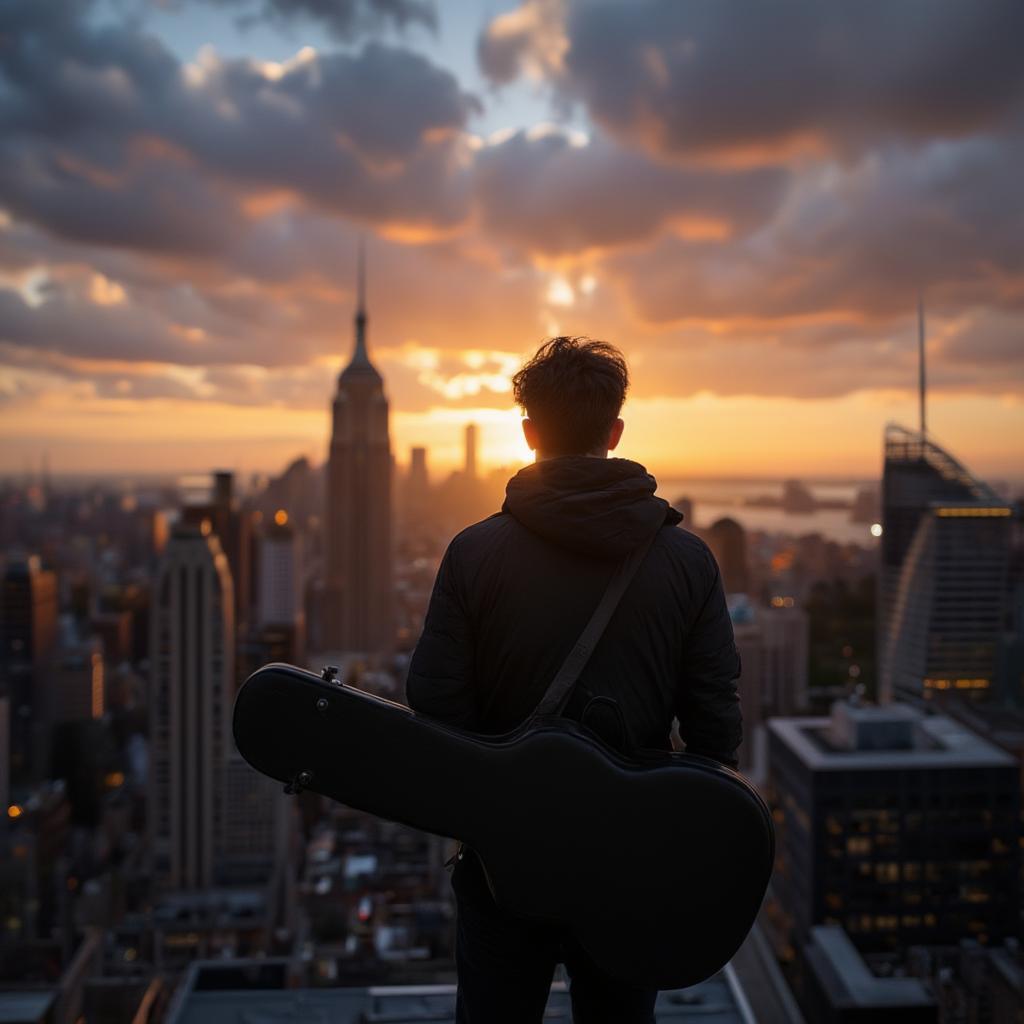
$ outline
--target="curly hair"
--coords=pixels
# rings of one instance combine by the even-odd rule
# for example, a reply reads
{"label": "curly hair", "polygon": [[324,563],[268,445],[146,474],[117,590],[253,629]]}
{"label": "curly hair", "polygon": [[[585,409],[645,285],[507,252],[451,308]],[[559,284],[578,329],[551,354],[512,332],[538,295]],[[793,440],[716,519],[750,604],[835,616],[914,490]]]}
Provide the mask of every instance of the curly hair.
{"label": "curly hair", "polygon": [[611,344],[583,336],[558,336],[546,341],[512,379],[514,399],[535,425],[545,453],[553,455],[586,454],[603,446],[623,404],[629,384],[628,368],[622,353]]}

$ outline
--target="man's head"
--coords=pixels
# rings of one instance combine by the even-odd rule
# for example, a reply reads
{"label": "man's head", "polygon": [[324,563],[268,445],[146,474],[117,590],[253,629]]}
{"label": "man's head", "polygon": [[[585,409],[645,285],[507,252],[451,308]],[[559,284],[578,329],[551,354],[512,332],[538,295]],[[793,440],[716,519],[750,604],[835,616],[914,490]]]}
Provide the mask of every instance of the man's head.
{"label": "man's head", "polygon": [[524,410],[523,430],[528,444],[540,459],[566,455],[589,455],[603,457],[618,444],[624,426],[619,414],[629,385],[627,364],[621,353],[612,345],[585,337],[560,336],[546,341],[512,379],[514,399]]}

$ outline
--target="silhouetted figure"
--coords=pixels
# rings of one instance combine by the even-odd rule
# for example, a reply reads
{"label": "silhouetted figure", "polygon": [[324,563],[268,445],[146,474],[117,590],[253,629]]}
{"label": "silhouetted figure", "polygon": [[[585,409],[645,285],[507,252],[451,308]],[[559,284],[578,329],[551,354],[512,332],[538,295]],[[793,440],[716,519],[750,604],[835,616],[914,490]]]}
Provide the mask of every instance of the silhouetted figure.
{"label": "silhouetted figure", "polygon": [[[579,636],[624,555],[662,526],[576,685],[565,714],[586,724],[623,751],[644,747],[667,749],[674,715],[688,750],[734,766],[742,732],[736,683],[741,670],[718,567],[708,546],[693,533],[673,528],[683,516],[655,494],[656,481],[639,463],[607,456],[618,444],[624,427],[619,415],[628,385],[626,361],[615,347],[585,338],[558,337],[547,342],[513,379],[515,399],[527,413],[522,430],[537,460],[509,480],[502,510],[456,535],[443,558],[407,682],[408,703],[419,712],[477,732],[500,735],[528,718]],[[569,975],[575,1024],[651,1024],[656,992],[627,987],[599,971],[574,939],[559,929],[519,918],[495,904],[477,857],[463,846],[451,876],[458,909],[456,956],[459,977],[458,1024],[539,1024],[556,964],[564,961]]]}

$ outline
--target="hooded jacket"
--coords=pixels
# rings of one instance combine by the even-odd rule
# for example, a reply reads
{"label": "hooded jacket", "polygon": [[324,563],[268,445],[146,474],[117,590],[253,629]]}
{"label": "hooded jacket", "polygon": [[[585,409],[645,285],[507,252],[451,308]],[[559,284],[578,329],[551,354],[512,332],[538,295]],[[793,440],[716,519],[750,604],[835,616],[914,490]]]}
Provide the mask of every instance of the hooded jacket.
{"label": "hooded jacket", "polygon": [[623,556],[657,528],[657,535],[581,675],[565,713],[578,719],[595,698],[611,698],[621,713],[627,747],[667,748],[674,716],[687,749],[734,766],[742,734],[736,682],[741,669],[717,563],[705,542],[678,525],[683,515],[655,495],[656,481],[641,465],[625,459],[567,456],[530,464],[508,482],[503,510],[461,532],[451,542],[441,562],[420,639],[412,657],[406,686],[408,702],[416,711],[466,729],[494,735],[511,731],[531,714],[580,635]]}

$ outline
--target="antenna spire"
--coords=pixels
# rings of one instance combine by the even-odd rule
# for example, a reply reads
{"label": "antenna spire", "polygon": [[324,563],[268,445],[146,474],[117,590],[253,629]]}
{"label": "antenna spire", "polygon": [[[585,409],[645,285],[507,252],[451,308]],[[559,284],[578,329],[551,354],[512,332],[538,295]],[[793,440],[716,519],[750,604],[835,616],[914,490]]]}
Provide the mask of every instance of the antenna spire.
{"label": "antenna spire", "polygon": [[920,421],[920,433],[923,441],[926,433],[926,355],[924,311],[922,294],[919,290],[918,299],[918,328],[919,350],[919,399]]}
{"label": "antenna spire", "polygon": [[339,376],[339,388],[347,380],[357,377],[381,379],[380,375],[370,360],[367,349],[367,329],[368,317],[366,305],[366,276],[365,237],[360,234],[357,245],[356,288],[356,306],[354,316],[354,346],[351,359]]}
{"label": "antenna spire", "polygon": [[357,276],[357,291],[358,295],[357,314],[362,313],[365,317],[365,287],[366,283],[365,278],[365,236],[361,234],[359,238],[358,247]]}
{"label": "antenna spire", "polygon": [[355,346],[351,366],[370,366],[366,345],[366,331],[367,319],[365,295],[366,294],[365,237],[361,234],[358,241],[357,260],[357,306],[354,318],[355,332]]}

